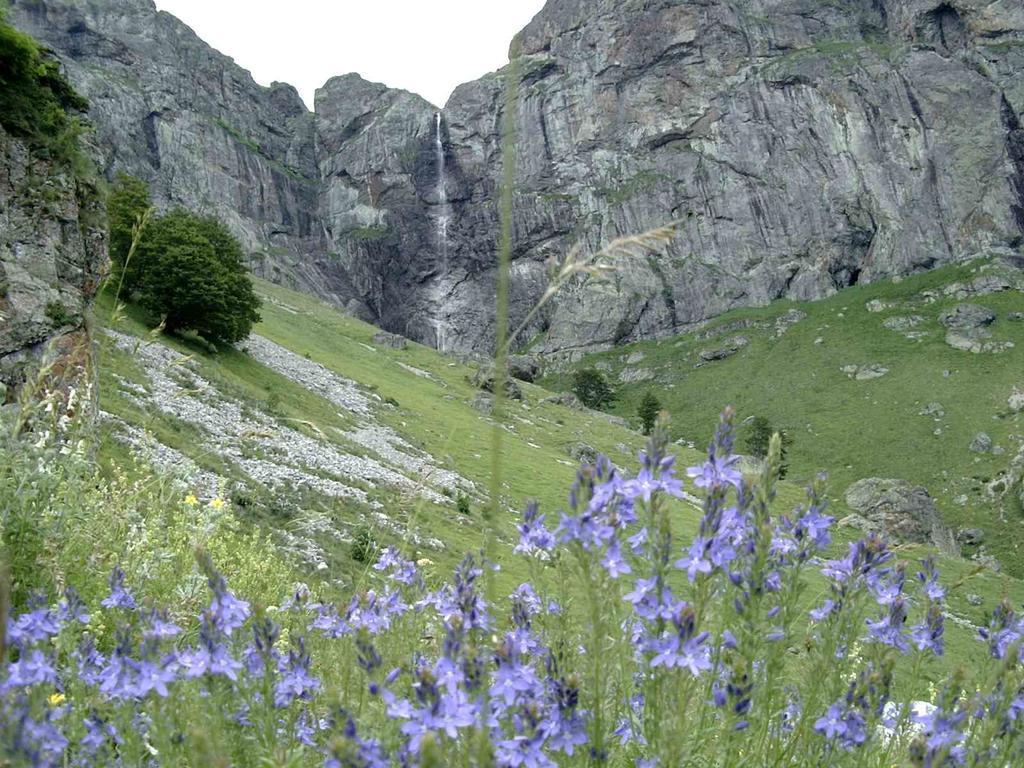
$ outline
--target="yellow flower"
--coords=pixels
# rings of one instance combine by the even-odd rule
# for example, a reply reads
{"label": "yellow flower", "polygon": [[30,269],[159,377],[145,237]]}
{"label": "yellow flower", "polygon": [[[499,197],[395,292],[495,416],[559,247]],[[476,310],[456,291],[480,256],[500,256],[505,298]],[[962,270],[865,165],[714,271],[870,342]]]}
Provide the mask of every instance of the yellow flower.
{"label": "yellow flower", "polygon": [[189,506],[196,506],[198,503],[198,499],[193,493],[189,493],[185,498],[184,503]]}
{"label": "yellow flower", "polygon": [[54,693],[48,699],[50,706],[56,707],[61,704],[66,700],[66,696],[62,693]]}
{"label": "yellow flower", "polygon": [[209,506],[215,510],[220,510],[225,506],[226,502],[222,499],[218,497],[219,498],[215,498],[209,502]]}

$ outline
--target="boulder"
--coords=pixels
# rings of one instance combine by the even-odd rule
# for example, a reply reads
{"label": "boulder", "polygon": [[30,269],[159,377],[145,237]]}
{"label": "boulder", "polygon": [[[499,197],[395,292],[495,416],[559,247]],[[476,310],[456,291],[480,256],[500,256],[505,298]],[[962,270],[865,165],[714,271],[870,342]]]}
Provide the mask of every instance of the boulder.
{"label": "boulder", "polygon": [[601,413],[601,415],[612,425],[627,429],[631,429],[631,425],[627,419],[614,415]]}
{"label": "boulder", "polygon": [[946,554],[958,554],[959,548],[951,532],[943,523],[933,500],[926,488],[914,485],[903,479],[868,478],[856,482],[847,489],[845,499],[848,506],[871,523],[878,526],[879,530],[897,543],[931,543]]}
{"label": "boulder", "polygon": [[402,350],[406,349],[408,345],[408,339],[400,335],[384,331],[378,331],[372,338],[372,343],[379,346]]}
{"label": "boulder", "polygon": [[986,432],[977,433],[969,445],[969,450],[976,453],[987,453],[991,451],[993,446],[992,438]]}
{"label": "boulder", "polygon": [[561,406],[576,410],[585,410],[585,407],[579,399],[574,393],[560,393],[544,398],[540,403],[548,404],[552,404]]}
{"label": "boulder", "polygon": [[1007,400],[1007,405],[1012,413],[1017,413],[1024,412],[1024,389],[1015,386]]}
{"label": "boulder", "polygon": [[84,172],[78,176],[72,166],[48,158],[31,144],[0,129],[0,385],[5,386],[5,399],[16,399],[23,384],[35,376],[41,367],[49,366],[47,386],[73,386],[83,380],[90,368],[93,349],[87,317],[107,262],[106,215],[103,192]]}
{"label": "boulder", "polygon": [[933,417],[938,419],[945,416],[945,410],[943,406],[940,402],[931,402],[919,411],[919,415]]}
{"label": "boulder", "polygon": [[516,379],[531,383],[536,381],[541,376],[541,366],[538,358],[531,355],[510,355],[508,358],[508,365],[509,375]]}
{"label": "boulder", "polygon": [[[495,385],[495,373],[493,365],[485,365],[477,369],[473,375],[471,381],[474,386],[483,391],[493,393]],[[523,400],[523,394],[519,385],[512,377],[506,377],[504,387],[506,396],[511,399],[516,400]]]}
{"label": "boulder", "polygon": [[803,320],[807,317],[807,313],[802,310],[793,308],[775,319],[774,326],[773,337],[778,338],[782,336],[793,326]]}
{"label": "boulder", "polygon": [[977,304],[961,303],[942,313],[939,318],[939,322],[945,327],[951,329],[966,330],[984,327],[992,324],[996,318],[995,312],[988,308]]}
{"label": "boulder", "polygon": [[583,464],[594,464],[600,452],[591,445],[581,442],[569,446],[567,453],[574,459]]}
{"label": "boulder", "polygon": [[924,322],[926,319],[919,315],[910,315],[908,316],[893,316],[886,319],[883,323],[884,327],[891,330],[903,333],[910,331]]}
{"label": "boulder", "polygon": [[883,377],[889,373],[889,368],[878,364],[869,364],[867,365],[846,365],[840,369],[851,378],[859,381],[863,381],[875,379]]}
{"label": "boulder", "polygon": [[621,370],[618,377],[619,381],[625,383],[636,383],[653,379],[656,375],[653,371],[647,368],[640,368],[626,367]]}
{"label": "boulder", "polygon": [[718,346],[701,350],[699,353],[700,358],[706,362],[710,362],[727,358],[735,354],[749,344],[749,339],[744,336],[734,336],[725,340]]}
{"label": "boulder", "polygon": [[977,546],[983,543],[985,536],[985,530],[978,528],[962,528],[957,532],[956,537],[957,542],[962,546]]}
{"label": "boulder", "polygon": [[490,415],[493,411],[493,396],[489,393],[480,391],[476,393],[470,404],[473,409],[486,415]]}

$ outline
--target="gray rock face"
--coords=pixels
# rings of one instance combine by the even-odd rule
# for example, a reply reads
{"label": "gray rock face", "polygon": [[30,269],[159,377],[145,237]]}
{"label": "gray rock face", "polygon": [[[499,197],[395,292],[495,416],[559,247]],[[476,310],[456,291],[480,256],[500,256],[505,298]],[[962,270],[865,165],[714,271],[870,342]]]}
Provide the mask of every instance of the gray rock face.
{"label": "gray rock face", "polygon": [[[735,307],[763,304],[780,297],[816,299],[848,285],[919,271],[986,252],[1016,249],[1024,228],[1024,7],[1004,0],[808,2],[804,0],[651,0],[551,0],[523,32],[514,213],[512,322],[523,318],[545,287],[545,259],[580,241],[589,251],[616,237],[682,219],[680,235],[664,254],[623,259],[614,282],[584,281],[554,300],[521,338],[541,337],[540,352],[575,352],[684,329]],[[213,209],[244,239],[256,273],[319,295],[389,330],[450,351],[486,351],[494,335],[493,307],[504,70],[458,88],[438,120],[437,109],[418,97],[348,76],[331,80],[317,95],[315,114],[309,114],[289,86],[264,88],[148,0],[14,0],[13,20],[60,53],[75,84],[90,98],[104,139],[108,171],[125,170],[150,180],[160,201]]]}
{"label": "gray rock face", "polygon": [[[85,317],[106,264],[105,214],[99,191],[89,182],[75,177],[70,170],[38,157],[26,144],[0,130],[0,386],[0,402],[16,397],[16,390],[52,344],[58,362],[56,371],[85,363],[92,350],[85,329]],[[72,380],[76,374],[71,370],[67,378]]]}
{"label": "gray rock face", "polygon": [[532,383],[541,375],[541,368],[540,361],[535,356],[529,355],[510,355],[508,359],[509,374],[516,379]]}
{"label": "gray rock face", "polygon": [[974,304],[960,304],[940,315],[939,322],[948,329],[945,339],[946,343],[952,347],[977,354],[986,353],[999,353],[1014,347],[1013,342],[990,341],[992,335],[988,328],[996,319],[996,314],[988,308]]}
{"label": "gray rock face", "polygon": [[21,0],[13,4],[11,20],[58,53],[74,86],[90,101],[90,116],[98,127],[107,173],[127,172],[147,180],[159,205],[182,205],[219,215],[242,240],[255,272],[329,298],[334,296],[317,265],[329,250],[321,245],[321,228],[317,220],[319,180],[314,160],[313,121],[293,87],[282,84],[263,89],[232,60],[208,47],[185,25],[169,14],[157,12],[152,0],[119,0],[115,2],[87,2],[76,0]]}
{"label": "gray rock face", "polygon": [[900,542],[931,543],[947,554],[958,554],[958,548],[952,533],[942,522],[938,511],[927,489],[899,479],[869,478],[856,482],[846,490],[845,502],[860,515],[887,535]]}
{"label": "gray rock face", "polygon": [[995,321],[996,315],[991,309],[975,304],[960,304],[940,314],[939,322],[944,326],[950,329],[963,330],[972,330],[990,325]]}

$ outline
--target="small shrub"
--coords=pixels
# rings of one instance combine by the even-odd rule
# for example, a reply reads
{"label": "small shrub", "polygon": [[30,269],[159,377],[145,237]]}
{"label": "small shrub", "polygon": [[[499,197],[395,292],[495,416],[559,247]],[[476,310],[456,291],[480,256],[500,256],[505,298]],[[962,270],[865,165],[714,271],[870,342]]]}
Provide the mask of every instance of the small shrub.
{"label": "small shrub", "polygon": [[234,506],[243,510],[252,508],[256,503],[256,498],[249,490],[242,488],[235,488],[231,493],[231,501]]}
{"label": "small shrub", "polygon": [[469,516],[471,512],[470,498],[466,494],[459,492],[456,501],[456,506],[458,513],[464,516]]}
{"label": "small shrub", "polygon": [[281,398],[279,393],[275,391],[269,394],[266,401],[266,410],[271,413],[275,414],[279,412],[281,402]]}
{"label": "small shrub", "polygon": [[71,323],[72,317],[63,304],[59,301],[50,301],[45,308],[45,315],[55,327],[62,327]]}
{"label": "small shrub", "polygon": [[614,393],[603,374],[594,368],[586,368],[578,371],[574,374],[572,390],[583,404],[589,408],[600,409],[611,403],[614,399]]}
{"label": "small shrub", "polygon": [[371,530],[366,526],[361,526],[355,531],[351,546],[351,557],[355,562],[363,564],[368,564],[374,561],[379,548],[378,544],[372,534]]}

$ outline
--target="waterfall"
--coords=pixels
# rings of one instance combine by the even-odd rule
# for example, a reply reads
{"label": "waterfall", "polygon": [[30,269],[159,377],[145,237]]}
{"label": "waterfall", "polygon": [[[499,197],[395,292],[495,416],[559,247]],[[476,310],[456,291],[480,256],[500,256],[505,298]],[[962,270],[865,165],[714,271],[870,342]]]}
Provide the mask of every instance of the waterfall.
{"label": "waterfall", "polygon": [[445,293],[442,282],[447,279],[449,270],[448,253],[448,229],[451,217],[451,212],[447,192],[446,160],[443,135],[442,112],[436,112],[435,153],[437,167],[436,191],[438,211],[436,221],[436,231],[439,260],[435,282],[435,315],[434,325],[437,349],[441,352],[445,352],[445,329],[441,311]]}
{"label": "waterfall", "polygon": [[450,209],[447,194],[446,162],[443,138],[442,113],[438,112],[436,116],[435,151],[437,166],[437,174],[436,191],[439,209],[437,220],[437,228],[438,248],[443,260],[443,271],[447,273],[448,229],[450,218]]}

